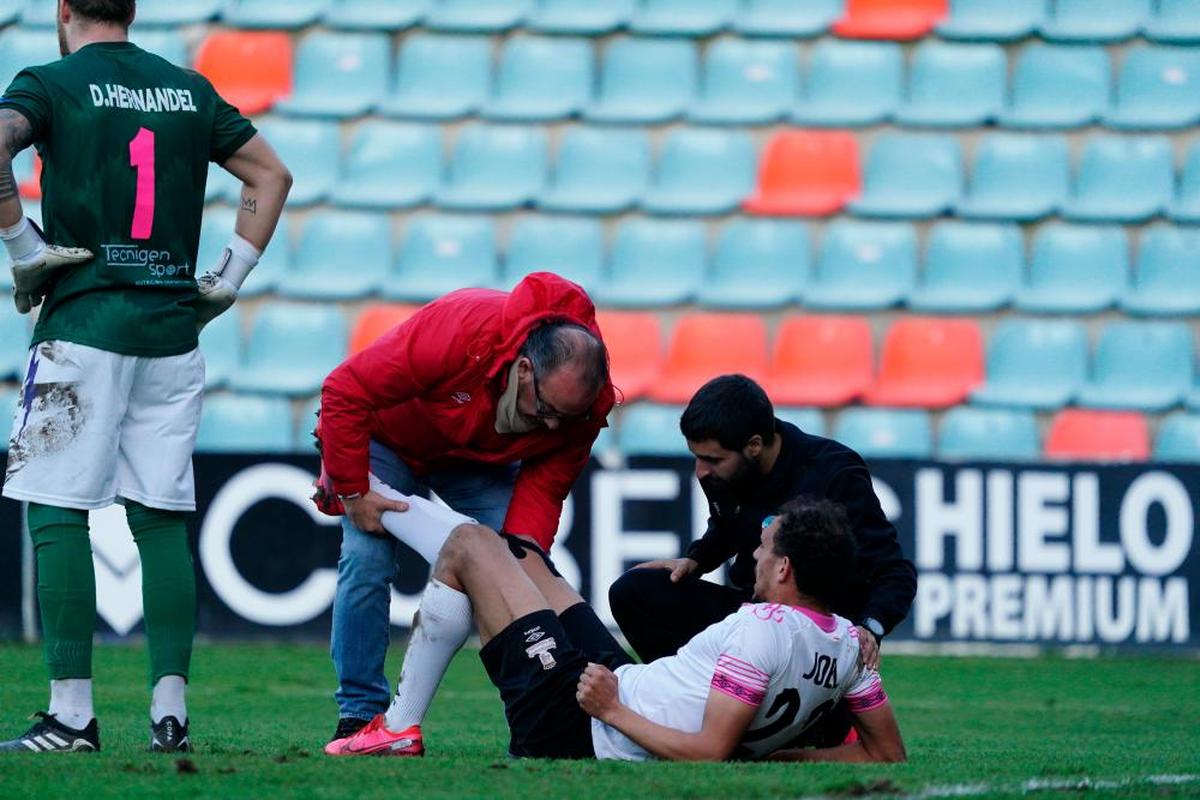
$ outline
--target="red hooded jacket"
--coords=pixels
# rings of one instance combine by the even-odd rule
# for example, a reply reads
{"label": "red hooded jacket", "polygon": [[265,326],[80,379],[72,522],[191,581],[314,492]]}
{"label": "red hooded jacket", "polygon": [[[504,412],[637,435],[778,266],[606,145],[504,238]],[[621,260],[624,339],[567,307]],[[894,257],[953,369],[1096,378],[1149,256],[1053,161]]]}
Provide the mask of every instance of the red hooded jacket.
{"label": "red hooded jacket", "polygon": [[544,427],[525,434],[497,434],[495,427],[498,400],[506,387],[511,366],[532,329],[548,320],[566,320],[585,326],[600,337],[592,302],[580,286],[551,273],[533,273],[522,280],[510,293],[484,289],[459,289],[431,303],[336,368],[324,381],[318,430],[325,469],[338,495],[368,492],[369,441],[373,439],[393,450],[418,475],[468,462],[499,464],[521,462],[504,527],[507,532],[530,536],[548,551],[557,530],[562,504],[588,460],[593,443],[615,401],[612,383],[607,381],[587,418],[565,422],[554,431]]}

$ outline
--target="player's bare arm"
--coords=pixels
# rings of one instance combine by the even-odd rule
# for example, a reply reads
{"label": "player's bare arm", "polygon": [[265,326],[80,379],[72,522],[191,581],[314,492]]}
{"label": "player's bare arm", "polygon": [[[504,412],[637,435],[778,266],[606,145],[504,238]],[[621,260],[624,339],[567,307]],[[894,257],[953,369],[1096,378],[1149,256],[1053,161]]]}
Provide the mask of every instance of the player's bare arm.
{"label": "player's bare arm", "polygon": [[24,115],[11,109],[0,109],[0,227],[8,228],[20,223],[23,213],[19,199],[18,184],[13,171],[12,160],[15,156],[33,143],[33,130]]}
{"label": "player's bare arm", "polygon": [[906,760],[906,751],[896,718],[889,702],[874,709],[855,714],[853,723],[859,735],[859,741],[830,748],[800,749],[782,750],[770,755],[769,760],[800,761],[880,762],[902,762]]}
{"label": "player's bare arm", "polygon": [[686,761],[722,761],[731,757],[756,714],[758,708],[717,691],[710,691],[705,708],[701,730],[696,733],[688,733],[655,723],[619,702],[617,677],[603,665],[590,664],[581,677],[576,698],[588,714],[614,728],[660,759]]}

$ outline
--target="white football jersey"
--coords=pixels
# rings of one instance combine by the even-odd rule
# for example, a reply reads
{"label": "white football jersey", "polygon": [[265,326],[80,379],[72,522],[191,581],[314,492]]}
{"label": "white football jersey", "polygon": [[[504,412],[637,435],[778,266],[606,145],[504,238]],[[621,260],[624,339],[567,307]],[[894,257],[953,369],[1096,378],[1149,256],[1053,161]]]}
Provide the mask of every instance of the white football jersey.
{"label": "white football jersey", "polygon": [[[849,620],[799,607],[770,603],[744,604],[738,611],[700,632],[674,655],[646,664],[625,665],[616,670],[620,703],[656,723],[688,733],[700,732],[710,691],[718,691],[759,709],[740,744],[737,756],[757,760],[788,744],[845,696],[852,712],[865,712],[888,702],[877,672],[862,667],[857,630]],[[596,756],[603,759],[646,760],[653,756],[614,727],[592,719],[592,736]]]}

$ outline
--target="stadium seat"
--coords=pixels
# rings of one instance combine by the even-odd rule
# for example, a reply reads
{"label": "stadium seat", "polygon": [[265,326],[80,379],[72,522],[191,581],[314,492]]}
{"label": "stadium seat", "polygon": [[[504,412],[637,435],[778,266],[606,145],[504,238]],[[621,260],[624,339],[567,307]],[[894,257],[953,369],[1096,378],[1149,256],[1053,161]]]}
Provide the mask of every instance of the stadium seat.
{"label": "stadium seat", "polygon": [[[29,358],[30,332],[26,317],[17,313],[10,302],[0,303],[0,382],[9,379],[21,380],[24,376]],[[6,273],[10,273],[6,267],[0,267]]]}
{"label": "stadium seat", "polygon": [[982,336],[977,322],[972,320],[909,316],[894,322],[885,336],[876,381],[863,393],[865,403],[876,406],[943,408],[961,403],[984,379],[984,352]]}
{"label": "stadium seat", "polygon": [[563,119],[576,114],[590,102],[594,80],[594,58],[590,41],[586,39],[523,36],[509,39],[501,54],[493,95],[483,106],[482,113],[485,118],[507,121],[543,121]]}
{"label": "stadium seat", "polygon": [[1118,78],[1114,104],[1103,120],[1107,126],[1118,129],[1177,129],[1193,125],[1200,117],[1200,54],[1194,47],[1133,47],[1126,53]]}
{"label": "stadium seat", "polygon": [[610,356],[611,378],[624,402],[631,402],[643,398],[660,374],[663,359],[662,336],[658,315],[651,312],[637,312],[604,310],[597,312],[597,321]]}
{"label": "stadium seat", "polygon": [[331,197],[334,203],[341,206],[371,209],[394,209],[421,205],[431,197],[440,183],[442,168],[442,147],[439,129],[435,126],[382,121],[368,121],[356,127],[343,170]]}
{"label": "stadium seat", "polygon": [[506,252],[502,288],[509,289],[528,273],[544,271],[554,272],[581,285],[586,290],[593,290],[602,281],[604,262],[604,234],[601,222],[594,218],[567,216],[523,216],[514,223]]}
{"label": "stadium seat", "polygon": [[1119,227],[1070,225],[1061,223],[1047,223],[1038,230],[1033,239],[1029,281],[1017,294],[1015,306],[1020,310],[1045,313],[1092,313],[1111,307],[1125,292],[1129,278],[1129,245],[1125,232]]}
{"label": "stadium seat", "polygon": [[791,130],[775,133],[769,139],[761,157],[756,190],[742,205],[750,214],[814,216],[832,215],[861,193],[861,178],[857,141],[853,135],[840,131],[802,131]]}
{"label": "stadium seat", "polygon": [[999,461],[1004,462],[1038,460],[1041,448],[1036,417],[1031,411],[1002,409],[988,409],[963,406],[949,410],[942,419],[938,434],[938,458],[950,460]]}
{"label": "stadium seat", "polygon": [[998,121],[1007,127],[1034,129],[1072,128],[1085,125],[1100,117],[1109,108],[1111,89],[1111,66],[1108,53],[1102,46],[1056,45],[1034,43],[1022,50],[1017,59],[1012,83],[1011,100],[999,115]]}
{"label": "stadium seat", "polygon": [[294,182],[287,199],[287,206],[306,206],[322,202],[328,197],[337,181],[340,152],[340,136],[337,122],[275,119],[259,123],[257,127],[292,173]]}
{"label": "stadium seat", "polygon": [[989,339],[985,383],[970,394],[973,402],[988,405],[1029,408],[1043,410],[1059,408],[1071,402],[1087,375],[1088,353],[1087,333],[1082,324],[1073,321],[1004,319],[996,326]]}
{"label": "stadium seat", "polygon": [[34,30],[13,27],[0,31],[0,87],[6,90],[13,78],[26,67],[53,62],[60,58],[57,38],[54,31]]}
{"label": "stadium seat", "polygon": [[[291,259],[289,214],[281,217],[271,242],[239,291],[239,296],[248,298],[271,291],[276,287],[290,267]],[[219,263],[235,229],[236,212],[229,208],[212,208],[205,211],[202,222],[198,254],[198,262],[203,272]]]}
{"label": "stadium seat", "polygon": [[435,203],[444,208],[463,210],[504,210],[518,207],[530,202],[540,193],[546,181],[548,146],[545,128],[486,124],[470,124],[459,132],[443,186],[435,193]]}
{"label": "stadium seat", "polygon": [[300,414],[295,424],[292,446],[292,452],[307,455],[311,455],[316,449],[314,430],[322,398],[318,395],[302,403]]}
{"label": "stadium seat", "polygon": [[242,314],[236,305],[206,325],[199,335],[199,346],[204,356],[205,366],[205,390],[210,391],[224,387],[241,362],[242,356]]}
{"label": "stadium seat", "polygon": [[279,99],[291,93],[293,74],[293,55],[291,38],[283,32],[219,30],[211,33],[201,42],[196,54],[195,69],[209,79],[220,95],[246,115],[255,115],[270,109]]}
{"label": "stadium seat", "polygon": [[138,0],[136,12],[136,27],[149,26],[173,27],[210,21],[217,16],[222,6],[222,0]]}
{"label": "stadium seat", "polygon": [[962,194],[963,178],[963,155],[958,140],[954,136],[897,133],[881,135],[874,140],[867,158],[862,196],[850,204],[850,211],[858,217],[925,218],[940,216],[952,207]]}
{"label": "stadium seat", "polygon": [[699,312],[685,315],[675,323],[666,357],[659,378],[651,386],[649,396],[653,401],[665,403],[686,403],[699,388],[710,379],[720,374],[741,373],[759,381],[765,373],[767,365],[767,332],[763,318],[754,314],[720,314]]}
{"label": "stadium seat", "polygon": [[912,40],[919,39],[930,33],[948,13],[947,0],[846,0],[844,15],[833,23],[832,30],[836,35],[848,38],[900,40]]}
{"label": "stadium seat", "polygon": [[812,49],[808,64],[806,87],[802,101],[792,110],[791,119],[798,124],[820,126],[864,126],[878,123],[890,116],[902,103],[904,87],[904,60],[900,45],[893,43],[842,41],[821,39]]}
{"label": "stadium seat", "polygon": [[1019,227],[1015,225],[973,223],[946,221],[933,226],[928,236],[922,273],[918,284],[908,296],[907,305],[915,311],[938,313],[978,313],[996,310],[1009,304],[1020,286],[1024,272],[1024,241]]}
{"label": "stadium seat", "polygon": [[711,36],[728,26],[740,10],[740,0],[641,0],[628,22],[630,30],[637,34],[650,35],[672,35],[702,37]]}
{"label": "stadium seat", "polygon": [[624,38],[612,42],[606,50],[601,71],[597,99],[585,112],[586,118],[597,122],[643,124],[666,122],[682,114],[695,98],[698,76],[698,58],[695,46],[689,41],[658,39]]}
{"label": "stadium seat", "polygon": [[56,26],[58,0],[25,0],[20,15],[20,23],[27,28],[52,28]]}
{"label": "stadium seat", "polygon": [[196,451],[202,453],[284,453],[293,450],[293,414],[290,401],[285,398],[218,394],[205,397],[196,442]]}
{"label": "stadium seat", "polygon": [[1153,411],[1162,411],[1182,402],[1192,387],[1195,358],[1191,332],[1186,324],[1181,322],[1111,322],[1102,331],[1092,363],[1091,379],[1082,386],[1077,398],[1078,405],[1096,408]]}
{"label": "stadium seat", "polygon": [[650,213],[695,215],[728,213],[736,209],[753,188],[758,158],[749,134],[743,131],[728,131],[698,128],[681,128],[667,134],[650,184],[641,201],[642,208]]}
{"label": "stadium seat", "polygon": [[997,133],[983,137],[976,148],[970,181],[966,194],[955,206],[956,215],[969,219],[1032,221],[1053,214],[1067,198],[1070,188],[1070,155],[1066,140],[1058,136],[1042,136]]}
{"label": "stadium seat", "polygon": [[834,407],[845,405],[857,399],[872,381],[874,363],[872,333],[868,319],[857,316],[797,316],[784,319],[777,334],[767,376],[764,383],[769,396],[777,403],[805,406]]}
{"label": "stadium seat", "polygon": [[20,182],[18,189],[20,197],[31,200],[40,200],[42,196],[41,187],[42,161],[35,148],[31,157],[30,170],[26,179]]}
{"label": "stadium seat", "polygon": [[1191,414],[1183,412],[1176,412],[1164,418],[1160,424],[1153,451],[1154,461],[1167,462],[1183,462],[1193,464],[1200,463],[1200,414]]}
{"label": "stadium seat", "polygon": [[35,163],[38,159],[35,148],[30,147],[20,151],[12,157],[12,170],[20,188],[35,179]]}
{"label": "stadium seat", "polygon": [[455,215],[427,214],[411,218],[399,256],[397,270],[390,275],[384,285],[383,294],[388,299],[426,302],[453,290],[468,287],[491,287],[497,282],[498,272],[494,223],[490,217]]}
{"label": "stadium seat", "polygon": [[617,447],[624,456],[652,456],[669,457],[692,456],[680,431],[679,422],[684,408],[679,406],[664,406],[645,403],[639,403],[621,411],[617,431]]}
{"label": "stadium seat", "polygon": [[635,218],[621,225],[617,230],[610,258],[607,280],[598,287],[593,296],[599,305],[632,308],[651,308],[685,303],[693,298],[705,273],[707,250],[704,226],[696,220],[662,220]]}
{"label": "stadium seat", "polygon": [[404,39],[399,51],[393,92],[378,105],[384,115],[421,119],[452,119],[469,115],[482,106],[488,94],[491,77],[491,42],[485,37],[436,35],[415,32]]}
{"label": "stadium seat", "polygon": [[635,8],[637,0],[607,0],[603,3],[597,3],[592,0],[539,0],[537,7],[526,19],[526,28],[543,33],[601,36],[625,25]]}
{"label": "stadium seat", "polygon": [[568,129],[563,135],[548,185],[538,200],[538,205],[546,210],[589,213],[615,213],[625,210],[640,199],[649,181],[651,158],[649,138],[644,130],[578,126]]}
{"label": "stadium seat", "polygon": [[723,225],[716,247],[711,270],[701,286],[696,299],[701,306],[724,309],[762,309],[777,308],[798,302],[811,270],[811,244],[807,227],[800,222],[768,219],[735,219]]}
{"label": "stadium seat", "polygon": [[1092,137],[1087,140],[1080,163],[1073,192],[1062,206],[1061,213],[1066,219],[1089,222],[1142,222],[1165,211],[1173,200],[1175,179],[1171,143],[1166,137],[1123,137],[1110,135]]}
{"label": "stadium seat", "polygon": [[779,406],[775,406],[775,415],[777,419],[795,425],[807,434],[818,436],[825,436],[826,429],[824,415],[820,409]]}
{"label": "stadium seat", "polygon": [[436,0],[425,16],[425,26],[433,30],[456,32],[497,33],[516,27],[533,8],[533,0]]}
{"label": "stadium seat", "polygon": [[808,37],[825,33],[843,11],[843,0],[807,0],[803,3],[797,3],[792,0],[745,0],[733,21],[733,30],[745,36],[790,37]]}
{"label": "stadium seat", "polygon": [[805,306],[816,309],[847,310],[872,310],[888,308],[897,304],[909,293],[915,284],[917,256],[916,231],[909,224],[885,222],[860,222],[839,220],[826,227],[814,277],[805,293]]}
{"label": "stadium seat", "polygon": [[287,114],[339,118],[359,116],[366,113],[385,97],[388,90],[388,79],[391,66],[391,45],[388,35],[381,33],[316,32],[302,39],[296,53],[293,93],[276,105],[276,110]]}
{"label": "stadium seat", "polygon": [[245,0],[228,0],[221,16],[223,21],[233,27],[245,29],[301,29],[313,24],[324,14],[331,0]]}
{"label": "stadium seat", "polygon": [[190,69],[191,61],[188,55],[187,46],[182,36],[174,30],[139,29],[130,30],[130,41],[145,51],[156,54],[178,67]]}
{"label": "stadium seat", "polygon": [[1170,226],[1157,226],[1143,230],[1137,256],[1135,276],[1132,287],[1121,300],[1121,307],[1128,313],[1149,316],[1184,315],[1200,314],[1200,230]]}
{"label": "stadium seat", "polygon": [[233,175],[214,162],[209,162],[205,190],[205,203],[214,203],[222,201],[231,203],[238,202],[240,197],[241,182]]}
{"label": "stadium seat", "polygon": [[832,438],[854,450],[867,459],[926,459],[932,456],[933,450],[932,422],[927,411],[916,409],[855,408],[847,408],[840,413],[834,426]]}
{"label": "stadium seat", "polygon": [[1034,33],[1044,18],[1046,11],[1046,0],[950,0],[950,15],[936,27],[937,34],[944,39],[956,40],[1008,42],[1022,39]]}
{"label": "stadium seat", "polygon": [[1041,35],[1047,40],[1077,42],[1115,42],[1135,36],[1150,15],[1152,0],[1055,0],[1040,28]]}
{"label": "stadium seat", "polygon": [[367,348],[385,333],[408,319],[416,313],[419,307],[415,305],[384,303],[375,303],[366,306],[359,314],[351,330],[349,349],[349,355],[353,355]]}
{"label": "stadium seat", "polygon": [[1200,4],[1193,0],[1158,0],[1153,13],[1144,23],[1142,29],[1144,36],[1153,41],[1170,44],[1192,44],[1200,42]]}
{"label": "stadium seat", "polygon": [[1149,454],[1149,432],[1146,418],[1140,412],[1075,409],[1064,409],[1054,416],[1045,444],[1045,457],[1053,459],[1079,461],[1145,461]]}
{"label": "stadium seat", "polygon": [[294,254],[290,271],[286,273],[277,289],[278,294],[291,298],[342,301],[364,298],[378,288],[386,279],[393,260],[391,220],[386,214],[352,211],[318,211],[307,218]]}
{"label": "stadium seat", "polygon": [[336,306],[316,304],[294,304],[275,301],[262,304],[257,310],[248,340],[244,362],[231,377],[229,383],[234,391],[301,396],[315,394],[330,371],[345,357],[347,330],[346,321]]}
{"label": "stadium seat", "polygon": [[1003,48],[995,44],[968,44],[931,41],[918,45],[915,52],[909,82],[907,102],[895,114],[896,121],[903,125],[946,127],[962,127],[980,125],[997,117],[1004,107],[1007,93],[1007,62]]}
{"label": "stadium seat", "polygon": [[418,23],[432,4],[432,0],[333,0],[324,17],[325,24],[335,29],[352,30],[370,30],[393,31],[407,28]]}
{"label": "stadium seat", "polygon": [[1169,210],[1170,217],[1176,222],[1193,223],[1200,223],[1200,143],[1193,143],[1187,152],[1180,176],[1178,193]]}
{"label": "stadium seat", "polygon": [[26,0],[0,0],[0,26],[4,26],[16,20],[26,3]]}
{"label": "stadium seat", "polygon": [[16,410],[20,402],[20,392],[15,389],[8,389],[0,388],[0,452],[7,452],[12,433],[12,427],[16,414]]}
{"label": "stadium seat", "polygon": [[799,61],[797,48],[789,42],[756,41],[723,37],[709,47],[704,62],[699,97],[687,112],[689,119],[695,122],[715,124],[762,124],[780,119],[795,105],[799,91]]}

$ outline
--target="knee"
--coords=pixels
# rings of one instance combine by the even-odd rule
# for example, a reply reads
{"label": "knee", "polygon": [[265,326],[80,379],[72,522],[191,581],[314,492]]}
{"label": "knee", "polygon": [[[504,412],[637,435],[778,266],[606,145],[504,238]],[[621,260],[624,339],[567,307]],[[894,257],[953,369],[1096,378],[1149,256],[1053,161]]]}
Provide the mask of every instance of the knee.
{"label": "knee", "polygon": [[652,592],[652,587],[660,584],[663,578],[670,574],[665,570],[657,569],[630,569],[623,574],[609,587],[609,603],[614,616],[619,619],[633,614],[643,603],[646,596]]}
{"label": "knee", "polygon": [[457,575],[471,563],[484,557],[503,541],[492,529],[482,525],[467,522],[454,528],[441,550],[435,572],[441,578]]}

